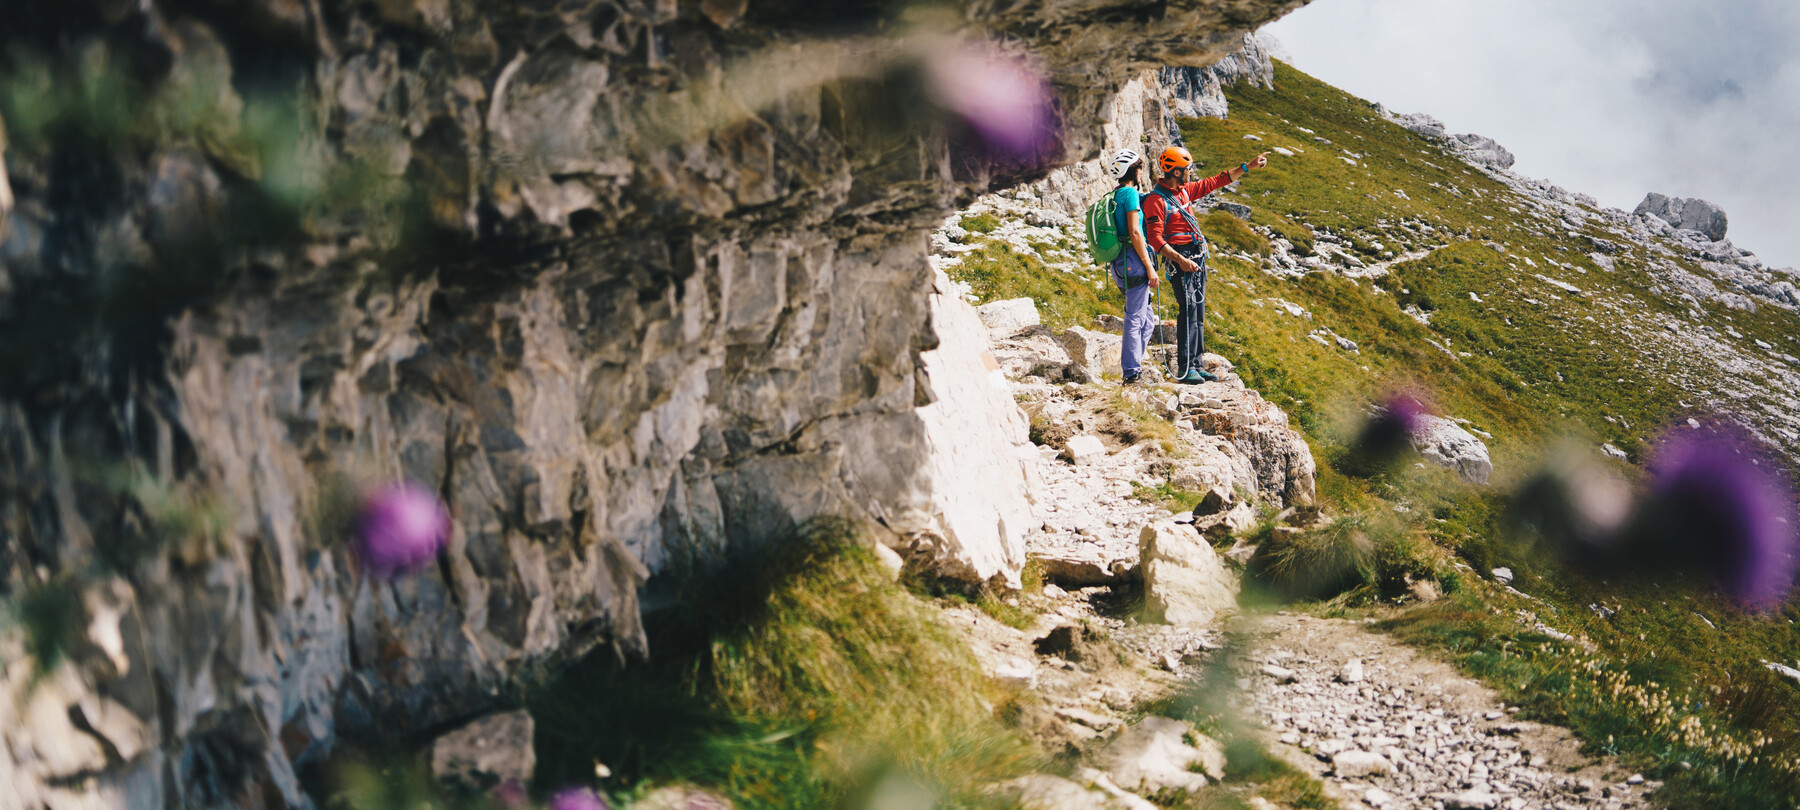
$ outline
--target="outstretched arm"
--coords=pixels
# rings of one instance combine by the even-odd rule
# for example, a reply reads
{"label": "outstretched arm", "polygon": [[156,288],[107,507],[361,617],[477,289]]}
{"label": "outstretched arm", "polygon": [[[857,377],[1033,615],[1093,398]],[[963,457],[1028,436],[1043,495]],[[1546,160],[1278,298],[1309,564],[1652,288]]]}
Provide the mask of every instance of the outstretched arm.
{"label": "outstretched arm", "polygon": [[1268,153],[1265,152],[1237,167],[1232,167],[1214,176],[1188,184],[1188,193],[1193,200],[1212,193],[1240,179],[1253,170],[1261,169],[1266,166]]}

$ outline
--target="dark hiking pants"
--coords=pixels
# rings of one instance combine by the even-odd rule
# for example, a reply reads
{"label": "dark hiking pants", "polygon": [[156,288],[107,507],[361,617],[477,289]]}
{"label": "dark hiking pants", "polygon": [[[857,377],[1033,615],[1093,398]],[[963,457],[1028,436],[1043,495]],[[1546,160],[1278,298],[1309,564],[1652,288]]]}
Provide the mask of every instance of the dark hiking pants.
{"label": "dark hiking pants", "polygon": [[1190,369],[1202,370],[1201,359],[1205,350],[1204,329],[1206,286],[1208,269],[1202,260],[1199,271],[1193,273],[1173,272],[1170,276],[1179,310],[1175,335],[1178,361],[1177,375],[1185,375]]}

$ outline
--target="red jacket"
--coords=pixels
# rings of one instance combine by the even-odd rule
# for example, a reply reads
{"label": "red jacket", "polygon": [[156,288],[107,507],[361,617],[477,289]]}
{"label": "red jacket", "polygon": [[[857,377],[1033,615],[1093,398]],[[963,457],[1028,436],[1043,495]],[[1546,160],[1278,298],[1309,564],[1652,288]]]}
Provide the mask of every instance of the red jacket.
{"label": "red jacket", "polygon": [[[1154,257],[1166,243],[1180,245],[1193,243],[1197,239],[1179,212],[1168,209],[1160,192],[1154,189],[1143,196],[1144,227],[1149,250]],[[1203,180],[1188,182],[1174,192],[1176,199],[1185,206],[1232,183],[1231,172],[1227,171]]]}

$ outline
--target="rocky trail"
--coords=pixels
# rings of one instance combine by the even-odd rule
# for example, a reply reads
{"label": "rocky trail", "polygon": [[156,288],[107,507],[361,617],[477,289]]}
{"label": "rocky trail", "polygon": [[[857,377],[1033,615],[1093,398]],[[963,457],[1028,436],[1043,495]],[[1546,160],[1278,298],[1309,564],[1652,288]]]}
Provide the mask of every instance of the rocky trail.
{"label": "rocky trail", "polygon": [[1477,810],[1543,808],[1614,808],[1651,806],[1647,794],[1661,785],[1582,754],[1579,741],[1564,728],[1515,720],[1516,708],[1506,706],[1491,690],[1459,674],[1452,667],[1349,620],[1282,613],[1245,618],[1242,624],[1250,645],[1243,658],[1245,703],[1280,754],[1326,782],[1341,801],[1385,808],[1436,808]]}
{"label": "rocky trail", "polygon": [[[1067,778],[1037,774],[1002,786],[1026,808],[1149,807],[1222,780],[1225,746],[1183,721],[1153,715],[1134,720],[1143,707],[1204,683],[1228,689],[1233,724],[1247,724],[1271,754],[1323,783],[1326,796],[1346,807],[1500,810],[1642,807],[1658,784],[1583,754],[1568,730],[1519,720],[1496,694],[1440,662],[1357,622],[1286,613],[1242,613],[1237,601],[1239,571],[1256,548],[1242,543],[1222,553],[1212,548],[1268,519],[1297,531],[1327,518],[1312,503],[1311,456],[1280,413],[1237,377],[1224,357],[1208,356],[1222,382],[1191,386],[1074,382],[1118,350],[1104,331],[1076,329],[1054,336],[1017,302],[983,309],[994,356],[1034,426],[1033,525],[1025,540],[1043,588],[1006,598],[1030,620],[1009,625],[973,606],[949,608],[947,617],[970,641],[988,674],[1018,690],[1022,725],[1075,765]],[[1207,497],[1188,514],[1149,501],[1145,484],[1174,479]],[[1258,809],[1273,806],[1250,784],[1224,783]]]}

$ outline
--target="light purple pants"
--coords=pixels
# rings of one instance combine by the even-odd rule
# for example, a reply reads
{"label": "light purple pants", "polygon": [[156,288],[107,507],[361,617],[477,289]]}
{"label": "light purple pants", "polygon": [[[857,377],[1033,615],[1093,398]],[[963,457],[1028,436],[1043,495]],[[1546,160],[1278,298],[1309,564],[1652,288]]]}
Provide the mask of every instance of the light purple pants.
{"label": "light purple pants", "polygon": [[1152,288],[1142,281],[1147,272],[1136,259],[1135,254],[1128,251],[1114,261],[1113,274],[1116,282],[1129,273],[1133,282],[1137,282],[1138,286],[1130,287],[1120,284],[1125,296],[1124,327],[1121,356],[1122,371],[1127,375],[1138,374],[1146,348],[1150,342],[1157,324],[1151,304]]}

